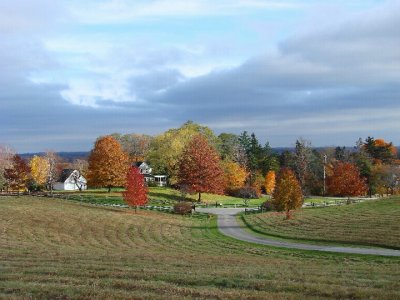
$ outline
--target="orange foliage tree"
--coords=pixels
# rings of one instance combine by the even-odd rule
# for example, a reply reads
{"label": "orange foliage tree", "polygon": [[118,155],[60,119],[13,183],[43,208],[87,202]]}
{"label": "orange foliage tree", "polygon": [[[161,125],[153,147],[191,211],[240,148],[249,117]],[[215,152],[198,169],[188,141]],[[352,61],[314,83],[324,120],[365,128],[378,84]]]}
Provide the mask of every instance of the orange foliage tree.
{"label": "orange foliage tree", "polygon": [[128,160],[128,155],[122,151],[120,144],[111,136],[105,136],[98,139],[95,143],[94,149],[91,152],[88,160],[89,164],[88,169],[88,174],[87,174],[89,185],[96,187],[108,187],[108,191],[111,192],[111,187],[124,186],[126,181],[126,175],[129,167]]}
{"label": "orange foliage tree", "polygon": [[200,134],[194,136],[185,148],[179,163],[178,183],[182,186],[186,186],[190,191],[199,193],[198,200],[200,203],[201,199],[201,193],[206,192],[219,194],[223,194],[225,186],[224,176],[224,172],[221,166],[220,159],[217,152],[209,143],[206,137]]}
{"label": "orange foliage tree", "polygon": [[222,165],[224,172],[225,178],[226,188],[228,191],[232,191],[239,188],[243,186],[245,182],[247,177],[247,173],[245,169],[238,164],[238,163],[231,161],[227,160],[229,161],[224,161],[223,160]]}
{"label": "orange foliage tree", "polygon": [[265,187],[266,193],[271,196],[275,188],[276,180],[276,175],[275,171],[268,171],[265,178]]}
{"label": "orange foliage tree", "polygon": [[367,193],[368,189],[365,179],[361,177],[359,170],[355,164],[348,162],[336,162],[333,166],[332,170],[329,174],[327,180],[327,185],[329,194],[336,196],[340,196],[347,197],[364,195]]}
{"label": "orange foliage tree", "polygon": [[285,211],[287,219],[290,219],[291,216],[290,211],[301,207],[304,201],[302,191],[300,184],[295,175],[293,171],[287,168],[283,168],[279,173],[276,182],[275,188],[273,194],[273,198],[272,202],[278,211]]}
{"label": "orange foliage tree", "polygon": [[396,160],[397,151],[396,146],[395,148],[391,142],[387,142],[383,139],[375,139],[372,137],[368,137],[365,141],[363,145],[363,149],[374,159],[375,163],[392,163],[395,158]]}
{"label": "orange foliage tree", "polygon": [[397,155],[397,151],[396,147],[390,142],[387,142],[383,139],[376,139],[375,142],[375,146],[378,147],[388,148],[389,152],[394,156]]}
{"label": "orange foliage tree", "polygon": [[127,174],[127,179],[126,190],[123,194],[124,201],[130,206],[134,207],[136,212],[138,206],[142,206],[146,204],[148,200],[147,193],[148,195],[148,189],[145,183],[144,179],[144,175],[140,173],[139,167],[135,167],[131,166]]}

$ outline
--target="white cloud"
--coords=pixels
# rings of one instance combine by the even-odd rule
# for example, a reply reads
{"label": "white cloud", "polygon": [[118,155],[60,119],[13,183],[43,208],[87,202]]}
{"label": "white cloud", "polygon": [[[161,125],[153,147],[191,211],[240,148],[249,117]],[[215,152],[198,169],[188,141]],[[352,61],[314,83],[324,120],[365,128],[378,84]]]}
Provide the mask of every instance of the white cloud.
{"label": "white cloud", "polygon": [[299,6],[292,1],[247,0],[222,0],[218,1],[206,0],[166,0],[144,1],[114,0],[98,2],[97,1],[87,2],[83,9],[81,3],[72,7],[72,12],[81,22],[92,23],[123,23],[146,19],[165,17],[182,17],[186,18],[200,16],[235,15],[243,13],[243,10],[257,10],[261,9],[268,10],[273,10],[292,9]]}

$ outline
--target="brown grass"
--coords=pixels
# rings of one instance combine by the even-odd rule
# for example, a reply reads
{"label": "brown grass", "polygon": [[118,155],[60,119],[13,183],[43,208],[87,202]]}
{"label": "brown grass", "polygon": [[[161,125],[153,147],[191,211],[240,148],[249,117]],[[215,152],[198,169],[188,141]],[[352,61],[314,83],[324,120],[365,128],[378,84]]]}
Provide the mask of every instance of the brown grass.
{"label": "brown grass", "polygon": [[142,212],[133,215],[128,210],[98,207],[59,200],[23,197],[18,198],[0,198],[0,298],[22,298],[135,299],[166,299],[204,298],[231,299],[245,298],[260,299],[301,299],[342,298],[363,299],[367,298],[392,299],[400,297],[400,278],[399,259],[393,258],[367,257],[283,250],[248,244],[227,238],[219,234],[215,228],[215,219],[198,216],[192,218],[154,212]]}

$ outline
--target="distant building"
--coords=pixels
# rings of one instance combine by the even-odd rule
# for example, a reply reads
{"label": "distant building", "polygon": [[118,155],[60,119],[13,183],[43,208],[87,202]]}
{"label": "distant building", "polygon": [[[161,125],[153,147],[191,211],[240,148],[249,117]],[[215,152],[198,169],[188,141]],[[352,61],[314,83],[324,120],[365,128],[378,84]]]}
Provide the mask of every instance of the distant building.
{"label": "distant building", "polygon": [[145,162],[140,161],[133,164],[133,165],[139,168],[139,172],[144,175],[145,183],[149,184],[153,183],[158,186],[166,186],[167,184],[167,175],[152,175],[152,168]]}
{"label": "distant building", "polygon": [[58,180],[54,185],[54,190],[66,190],[70,191],[79,190],[86,190],[87,188],[87,180],[82,176],[78,170],[70,169],[63,169]]}

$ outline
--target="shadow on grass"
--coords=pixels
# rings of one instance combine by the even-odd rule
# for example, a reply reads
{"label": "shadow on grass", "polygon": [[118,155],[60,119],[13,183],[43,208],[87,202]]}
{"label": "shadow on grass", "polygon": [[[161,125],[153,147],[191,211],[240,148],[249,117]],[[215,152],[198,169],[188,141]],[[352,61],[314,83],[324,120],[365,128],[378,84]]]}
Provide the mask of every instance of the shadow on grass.
{"label": "shadow on grass", "polygon": [[150,199],[151,198],[155,200],[167,199],[168,200],[178,201],[182,200],[182,197],[178,195],[174,195],[170,194],[155,192],[149,192]]}

